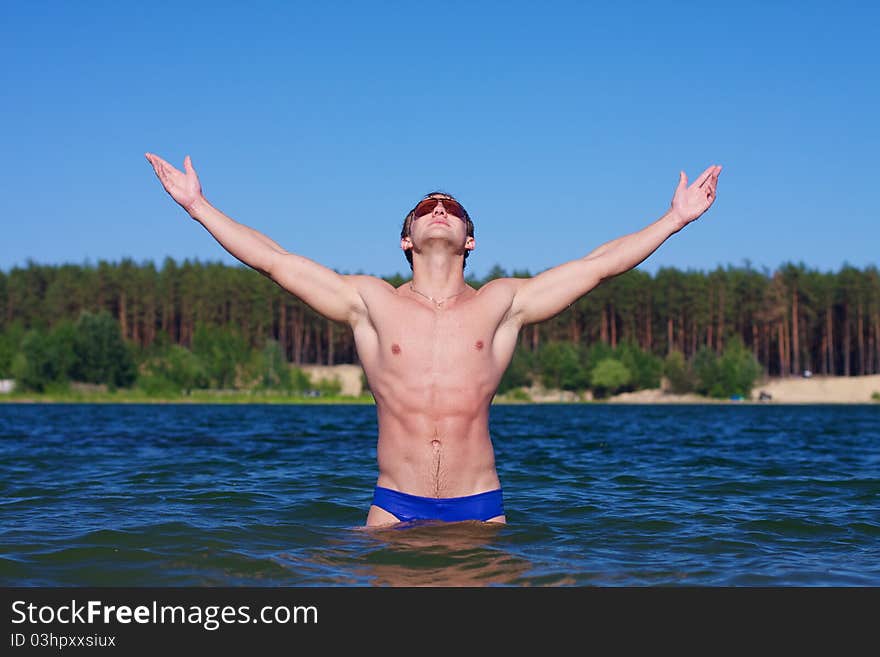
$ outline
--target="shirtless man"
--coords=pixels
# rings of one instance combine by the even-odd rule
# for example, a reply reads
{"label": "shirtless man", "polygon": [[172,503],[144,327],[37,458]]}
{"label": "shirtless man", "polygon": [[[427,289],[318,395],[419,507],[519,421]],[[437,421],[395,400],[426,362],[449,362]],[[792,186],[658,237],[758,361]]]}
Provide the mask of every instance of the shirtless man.
{"label": "shirtless man", "polygon": [[464,282],[464,259],[475,246],[473,223],[461,204],[448,194],[428,194],[406,216],[400,244],[412,266],[413,279],[396,288],[379,278],[366,275],[342,275],[303,256],[291,253],[264,235],[224,215],[206,200],[188,155],[181,172],[155,154],[145,154],[166,191],[234,257],[263,274],[328,319],[348,324],[352,329],[357,352],[376,403],[379,433],[377,446],[378,478],[366,523],[369,527],[413,520],[505,522],[501,484],[495,468],[494,451],[489,432],[489,407],[514,351],[521,327],[553,317],[605,280],[632,269],[654,252],[666,239],[703,214],[714,202],[721,166],[711,165],[689,186],[683,170],[668,211],[642,230],[605,243],[584,257],[557,266],[528,279],[500,278],[475,289]]}

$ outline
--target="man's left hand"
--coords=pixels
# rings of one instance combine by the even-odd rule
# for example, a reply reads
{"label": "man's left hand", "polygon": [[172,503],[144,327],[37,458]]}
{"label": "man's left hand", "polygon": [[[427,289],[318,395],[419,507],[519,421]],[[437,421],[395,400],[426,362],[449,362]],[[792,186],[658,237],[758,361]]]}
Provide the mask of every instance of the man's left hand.
{"label": "man's left hand", "polygon": [[703,172],[692,185],[688,186],[688,181],[685,172],[681,170],[679,183],[672,200],[670,211],[680,223],[682,227],[695,220],[703,214],[711,206],[715,199],[719,175],[722,169],[721,165],[712,165]]}

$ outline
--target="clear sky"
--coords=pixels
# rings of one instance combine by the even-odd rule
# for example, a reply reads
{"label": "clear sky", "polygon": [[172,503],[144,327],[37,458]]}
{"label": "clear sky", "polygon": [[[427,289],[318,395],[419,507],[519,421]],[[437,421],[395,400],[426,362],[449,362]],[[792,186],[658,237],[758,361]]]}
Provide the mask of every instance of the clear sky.
{"label": "clear sky", "polygon": [[880,139],[880,10],[877,2],[217,2],[3,2],[0,18],[0,270],[35,262],[50,264],[174,258],[237,262],[165,194],[142,153],[152,151],[180,167],[190,153],[209,201],[234,218],[265,233],[286,248],[340,271],[387,275],[410,272],[398,244],[402,218],[421,196],[439,187],[459,197],[475,221],[477,247],[466,270],[480,278],[495,264],[534,273],[585,254],[607,240],[638,230],[665,213],[682,169],[693,179],[710,164],[723,164],[716,202],[706,215],[666,242],[640,268],[653,273],[661,266],[705,270],[727,265],[775,268],[788,260],[826,271],[877,264],[880,245],[878,186]]}

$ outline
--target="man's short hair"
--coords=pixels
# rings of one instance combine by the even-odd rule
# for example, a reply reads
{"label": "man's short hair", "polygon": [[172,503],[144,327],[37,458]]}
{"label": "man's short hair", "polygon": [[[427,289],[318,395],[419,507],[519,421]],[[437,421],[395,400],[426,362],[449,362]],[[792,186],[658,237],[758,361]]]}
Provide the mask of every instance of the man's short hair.
{"label": "man's short hair", "polygon": [[[406,216],[404,220],[401,232],[401,239],[410,236],[411,225],[414,218],[415,206]],[[467,227],[467,237],[474,237],[474,225],[465,208],[461,206],[465,215],[464,219]],[[442,195],[450,199],[458,201],[454,196],[443,191],[438,190],[426,194],[420,201],[436,195]],[[412,271],[413,265],[412,247],[404,251],[405,256]],[[463,270],[465,268],[467,259],[471,250],[464,250]]]}

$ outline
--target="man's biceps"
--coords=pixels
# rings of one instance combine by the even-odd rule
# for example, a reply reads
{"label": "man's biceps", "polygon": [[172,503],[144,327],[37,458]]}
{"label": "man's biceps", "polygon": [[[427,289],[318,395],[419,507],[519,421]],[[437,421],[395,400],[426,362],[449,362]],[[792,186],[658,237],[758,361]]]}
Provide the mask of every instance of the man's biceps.
{"label": "man's biceps", "polygon": [[530,279],[516,291],[512,300],[509,315],[513,319],[522,323],[526,323],[528,314],[535,307],[537,300],[541,298],[540,289],[540,282]]}

